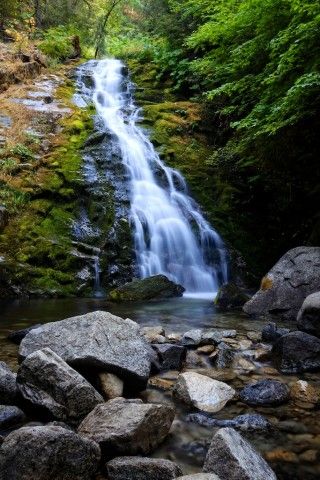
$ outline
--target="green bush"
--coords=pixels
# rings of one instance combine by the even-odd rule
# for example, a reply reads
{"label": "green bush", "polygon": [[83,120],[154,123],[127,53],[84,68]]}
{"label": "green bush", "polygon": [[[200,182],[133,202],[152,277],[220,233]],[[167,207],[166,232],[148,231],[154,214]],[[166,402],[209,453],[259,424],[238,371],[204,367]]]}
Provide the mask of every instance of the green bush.
{"label": "green bush", "polygon": [[69,29],[65,27],[56,27],[49,29],[43,33],[43,40],[39,43],[38,47],[43,53],[50,57],[54,60],[62,61],[69,57],[72,53],[73,49],[70,38],[72,36],[73,32]]}

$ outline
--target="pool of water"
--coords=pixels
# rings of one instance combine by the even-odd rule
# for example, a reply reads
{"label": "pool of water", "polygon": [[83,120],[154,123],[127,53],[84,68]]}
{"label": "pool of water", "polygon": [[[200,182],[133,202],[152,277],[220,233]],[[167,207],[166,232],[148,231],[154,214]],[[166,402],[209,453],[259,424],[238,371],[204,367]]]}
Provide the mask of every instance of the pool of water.
{"label": "pool of water", "polygon": [[[223,314],[217,312],[212,301],[202,298],[180,298],[160,302],[112,304],[103,299],[62,299],[18,300],[0,303],[0,360],[5,361],[13,368],[17,369],[17,347],[5,339],[10,331],[36,324],[59,320],[97,310],[106,310],[125,318],[130,318],[143,326],[162,325],[167,332],[183,332],[195,328],[210,328],[236,329],[240,340],[245,339],[248,332],[259,332],[265,323],[261,320],[252,320],[240,312]],[[245,413],[261,413],[276,427],[270,432],[257,432],[244,434],[268,459],[279,480],[314,480],[320,478],[320,420],[319,409],[305,409],[295,405],[291,402],[275,408],[251,408],[236,400],[228,403],[224,409],[216,414],[215,418],[230,419]],[[170,435],[162,446],[155,452],[154,456],[173,459],[181,465],[185,474],[199,472],[212,435],[216,429],[212,427],[206,428],[186,421],[187,410],[183,406],[175,404],[177,415]],[[279,379],[290,386],[299,377],[279,375],[271,368],[271,362],[265,362],[261,366],[257,365],[256,371],[244,372],[224,369],[225,380],[238,391],[247,383],[267,377]],[[173,403],[170,391],[159,388],[149,387],[142,395],[145,401]],[[319,374],[305,374],[300,377],[320,388]],[[179,372],[165,372],[162,376],[173,382]]]}

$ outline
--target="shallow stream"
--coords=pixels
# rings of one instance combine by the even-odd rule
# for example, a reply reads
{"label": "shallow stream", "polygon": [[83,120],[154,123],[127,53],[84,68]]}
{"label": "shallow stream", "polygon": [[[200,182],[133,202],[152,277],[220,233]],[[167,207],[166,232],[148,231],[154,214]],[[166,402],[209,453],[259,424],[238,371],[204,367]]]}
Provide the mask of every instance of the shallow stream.
{"label": "shallow stream", "polygon": [[[210,300],[182,298],[168,301],[118,305],[112,304],[102,299],[75,299],[17,300],[0,304],[1,319],[0,328],[0,361],[6,361],[12,368],[17,369],[17,347],[5,339],[10,330],[20,329],[38,323],[43,323],[62,319],[96,310],[107,310],[124,318],[128,317],[136,321],[142,326],[163,326],[167,334],[171,332],[185,332],[194,328],[209,328],[236,329],[238,333],[236,341],[242,344],[244,359],[251,349],[249,337],[260,331],[265,322],[251,319],[239,313],[219,314]],[[220,419],[231,419],[241,414],[250,413],[261,413],[275,426],[269,431],[242,432],[265,456],[280,480],[314,480],[320,477],[320,422],[319,409],[298,405],[292,401],[281,406],[252,408],[235,399],[214,416]],[[185,473],[192,473],[200,471],[209,442],[216,428],[212,427],[205,427],[186,421],[187,410],[183,406],[176,404],[177,414],[171,433],[161,448],[156,451],[154,456],[176,460],[182,467]],[[267,378],[279,379],[291,386],[299,377],[279,375],[272,367],[270,360],[252,362],[253,367],[246,367],[218,369],[209,363],[207,356],[201,355],[201,364],[188,365],[187,369],[195,369],[200,373],[209,367],[211,377],[225,381],[238,391],[246,384],[258,379]],[[148,389],[142,393],[142,398],[149,402],[172,402],[170,388],[179,372],[169,371],[152,378]],[[298,376],[320,388],[319,376],[314,374],[306,374]]]}

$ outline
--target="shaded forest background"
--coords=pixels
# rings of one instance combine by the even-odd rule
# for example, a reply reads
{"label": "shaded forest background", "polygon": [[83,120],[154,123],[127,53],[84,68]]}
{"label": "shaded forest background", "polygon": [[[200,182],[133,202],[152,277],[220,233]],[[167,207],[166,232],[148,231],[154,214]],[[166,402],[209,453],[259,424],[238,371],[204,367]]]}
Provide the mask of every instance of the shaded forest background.
{"label": "shaded forest background", "polygon": [[316,0],[134,0],[130,1],[112,0],[40,0],[30,1],[0,0],[0,34],[6,42],[13,36],[22,50],[28,42],[33,42],[50,57],[53,67],[68,58],[72,49],[69,37],[80,36],[83,57],[89,58],[111,54],[130,62],[138,62],[143,71],[152,68],[154,85],[168,89],[178,99],[190,99],[201,104],[204,129],[210,145],[210,153],[204,160],[206,174],[211,180],[211,190],[207,205],[216,226],[228,243],[243,254],[253,271],[260,275],[273,264],[275,260],[289,248],[303,244],[320,245],[320,169],[319,165],[320,89],[320,3]]}

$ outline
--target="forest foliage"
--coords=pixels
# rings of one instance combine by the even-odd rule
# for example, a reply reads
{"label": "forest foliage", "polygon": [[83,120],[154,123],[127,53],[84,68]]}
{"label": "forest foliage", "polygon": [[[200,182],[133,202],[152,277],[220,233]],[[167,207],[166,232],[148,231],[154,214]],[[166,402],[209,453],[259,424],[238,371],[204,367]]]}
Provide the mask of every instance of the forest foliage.
{"label": "forest foliage", "polygon": [[[267,265],[288,248],[300,244],[315,244],[320,242],[320,169],[319,165],[320,43],[320,2],[316,0],[133,0],[126,1],[104,0],[26,0],[0,0],[0,29],[24,26],[39,42],[45,52],[62,59],[67,55],[67,38],[72,34],[79,34],[86,56],[93,55],[98,44],[100,54],[109,53],[127,60],[134,58],[147,68],[155,68],[158,85],[167,84],[178,98],[194,100],[201,103],[212,153],[205,161],[212,179],[212,207],[219,227],[227,240],[260,265]],[[105,18],[113,5],[112,14]]]}

